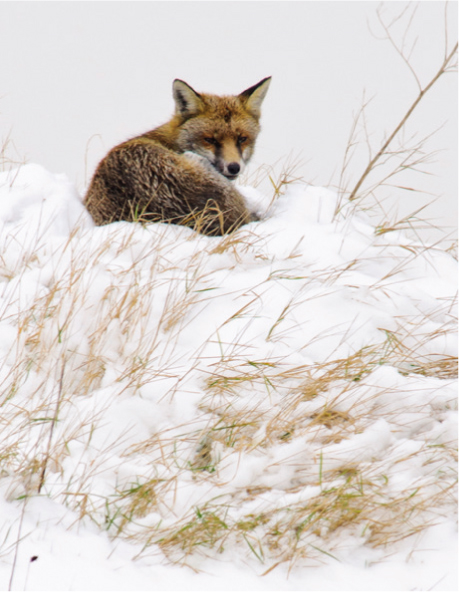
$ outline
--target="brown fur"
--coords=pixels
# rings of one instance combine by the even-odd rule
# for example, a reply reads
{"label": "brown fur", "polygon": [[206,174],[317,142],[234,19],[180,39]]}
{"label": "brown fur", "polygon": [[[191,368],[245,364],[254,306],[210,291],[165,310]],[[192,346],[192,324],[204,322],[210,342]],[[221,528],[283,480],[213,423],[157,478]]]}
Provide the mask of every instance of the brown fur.
{"label": "brown fur", "polygon": [[127,141],[113,148],[97,167],[85,198],[85,204],[96,224],[101,225],[120,220],[135,221],[161,221],[190,226],[204,234],[215,235],[225,234],[254,219],[246,207],[243,197],[231,183],[250,159],[259,130],[260,106],[269,85],[269,77],[239,95],[222,97],[197,93],[183,81],[175,80],[173,88],[176,112],[169,122],[151,131]]}

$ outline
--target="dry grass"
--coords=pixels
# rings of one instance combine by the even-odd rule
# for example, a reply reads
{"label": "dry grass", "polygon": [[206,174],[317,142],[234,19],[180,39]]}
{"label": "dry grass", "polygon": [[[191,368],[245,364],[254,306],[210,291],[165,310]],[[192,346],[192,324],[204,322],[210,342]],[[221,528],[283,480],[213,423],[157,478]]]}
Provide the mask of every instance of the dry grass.
{"label": "dry grass", "polygon": [[335,559],[344,535],[357,536],[370,546],[389,548],[398,542],[423,530],[440,519],[450,503],[454,503],[454,487],[451,483],[434,481],[424,486],[415,485],[396,493],[391,493],[386,476],[373,467],[363,472],[353,466],[340,468],[325,484],[326,475],[318,474],[314,493],[305,499],[290,504],[270,507],[260,500],[258,512],[241,513],[238,509],[249,503],[253,508],[253,501],[267,492],[266,488],[242,490],[223,500],[194,508],[187,517],[170,528],[154,528],[147,539],[140,536],[145,545],[143,553],[154,553],[158,545],[171,561],[186,564],[195,553],[213,556],[236,544],[265,565],[270,566],[268,571],[285,562],[291,566],[297,562],[316,565],[324,560],[324,555]]}
{"label": "dry grass", "polygon": [[[28,306],[10,306],[21,299],[21,279],[35,262],[45,238],[41,234],[5,276],[9,287],[18,282],[0,319],[17,328],[1,372],[2,474],[9,479],[9,499],[22,499],[46,494],[75,510],[82,522],[89,518],[113,536],[125,537],[139,544],[139,554],[161,552],[172,561],[192,565],[195,554],[215,555],[234,545],[270,570],[280,563],[316,564],[336,557],[346,536],[358,536],[369,546],[391,545],[425,528],[450,508],[454,492],[454,444],[427,443],[415,453],[420,463],[432,468],[432,476],[407,488],[391,486],[403,456],[388,467],[384,460],[328,460],[327,450],[363,433],[383,414],[397,428],[397,414],[385,408],[389,388],[374,389],[373,374],[382,367],[398,368],[400,375],[450,380],[457,376],[457,359],[425,353],[425,345],[439,336],[453,332],[452,302],[443,302],[429,315],[400,319],[400,328],[384,332],[385,339],[342,357],[331,350],[328,361],[295,365],[283,356],[253,358],[248,335],[259,314],[259,294],[283,281],[302,284],[265,328],[265,342],[274,346],[289,339],[298,307],[333,293],[334,287],[365,260],[357,260],[334,269],[309,270],[307,277],[289,271],[273,272],[219,324],[185,360],[177,348],[183,334],[219,294],[221,268],[206,269],[208,257],[229,255],[236,265],[247,256],[263,260],[263,244],[245,230],[210,240],[181,229],[181,242],[160,225],[143,240],[134,228],[113,241],[114,234],[93,245],[87,231],[75,230],[61,249],[45,289],[29,296]],[[128,428],[114,442],[92,445],[109,408],[124,397],[143,397],[152,384],[164,394],[155,400],[173,402],[192,376],[199,376],[201,417],[157,431],[150,438],[133,440]],[[256,478],[250,485],[233,486],[225,465],[253,454],[275,460],[265,469],[272,472],[289,465],[292,477],[281,486],[282,494],[293,496],[290,503],[282,503],[272,486]],[[113,457],[118,463],[140,463],[136,479],[113,482],[110,494],[96,484]],[[393,259],[394,270],[369,288],[370,292],[387,288],[417,258],[427,256],[424,248]],[[209,493],[176,514],[171,508],[188,483],[207,487]],[[281,462],[275,455],[302,442],[309,447],[311,456],[294,450]],[[218,337],[235,323],[241,324],[232,343]],[[430,333],[424,328],[439,316],[452,319]],[[76,447],[81,450],[81,462],[68,469]],[[97,403],[97,394],[110,387],[110,399]],[[95,398],[93,406],[81,413],[81,401]],[[185,244],[178,264],[176,249]]]}
{"label": "dry grass", "polygon": [[[390,269],[365,288],[364,304],[371,299],[379,304],[396,298],[401,276],[421,260],[429,267],[439,245],[390,244],[334,267],[297,269],[295,248],[284,270],[270,267],[263,240],[245,228],[222,237],[205,238],[185,228],[132,226],[131,230],[95,238],[94,231],[76,228],[65,243],[49,247],[45,227],[27,240],[16,260],[9,255],[17,237],[5,240],[0,251],[0,327],[9,330],[9,346],[0,363],[0,461],[7,499],[25,502],[33,496],[48,496],[74,510],[83,525],[90,519],[112,537],[124,537],[138,545],[138,555],[160,554],[177,563],[192,566],[199,555],[216,557],[230,548],[264,566],[265,574],[283,562],[290,567],[339,560],[340,550],[352,536],[361,544],[393,550],[399,541],[416,534],[455,510],[457,443],[424,434],[421,445],[410,452],[387,443],[384,454],[367,452],[364,438],[382,419],[393,436],[410,429],[411,412],[416,422],[443,421],[443,413],[456,404],[446,387],[457,377],[457,358],[434,353],[431,344],[456,332],[455,301],[435,300],[435,307],[393,315],[398,327],[380,328],[381,340],[353,348],[349,345],[359,328],[353,320],[313,334],[295,317],[305,306],[339,292],[356,290],[352,273],[390,260]],[[122,414],[138,401],[145,401],[164,418],[147,417],[148,435],[142,429],[142,417],[110,437],[110,410]],[[223,282],[248,257],[251,266],[264,263],[268,272],[258,283],[235,289]],[[271,208],[290,183],[299,181],[292,160],[279,172],[258,170],[272,186]],[[361,200],[377,190],[377,184],[363,192],[363,186],[397,134],[396,129],[348,194],[355,207],[365,207]],[[216,323],[203,326],[198,340],[196,325],[221,297],[235,296]],[[389,233],[415,227],[419,213],[375,228],[375,244]],[[264,310],[263,296],[284,281],[288,294],[275,314]],[[328,357],[316,363],[308,358],[308,347],[334,337]],[[407,483],[403,474],[410,463],[422,468],[422,477]],[[251,480],[239,482],[236,477],[249,458],[253,464]],[[385,369],[398,379],[389,385],[379,382]],[[28,272],[38,269],[40,274],[31,293]],[[342,454],[348,443],[359,442],[352,454]],[[188,418],[188,398],[195,403],[195,416]],[[251,345],[262,333],[263,352]],[[350,219],[354,211],[343,207],[341,215]],[[436,403],[435,392],[447,393]],[[36,266],[47,258],[52,266]],[[450,67],[448,55],[441,72]],[[298,349],[286,352],[292,342]],[[431,400],[422,391],[430,388]]]}
{"label": "dry grass", "polygon": [[[283,369],[274,363],[244,364],[237,366],[227,358],[207,380],[208,397],[204,398],[201,407],[209,418],[208,429],[184,434],[181,442],[195,442],[196,454],[172,479],[152,479],[124,493],[113,503],[122,517],[117,522],[118,532],[125,528],[130,537],[144,545],[143,553],[154,552],[159,547],[171,561],[187,564],[196,552],[213,556],[235,544],[247,548],[247,553],[271,568],[283,562],[311,561],[317,563],[339,551],[341,537],[351,533],[364,539],[367,545],[388,547],[434,524],[455,498],[454,444],[431,448],[428,444],[417,453],[421,462],[434,467],[431,478],[404,489],[392,489],[384,461],[346,463],[328,468],[316,454],[324,446],[338,443],[366,429],[374,420],[379,397],[372,393],[367,398],[354,395],[360,391],[365,393],[365,382],[380,365],[411,365],[411,372],[444,379],[451,377],[452,358],[445,358],[426,364],[411,350],[401,347],[401,341],[392,335],[380,347],[366,348],[347,358],[320,365]],[[296,476],[284,489],[285,493],[297,494],[306,488],[314,490],[305,500],[279,506],[264,500],[271,487],[253,485],[227,492],[227,483],[219,477],[220,455],[249,453],[256,450],[264,456],[276,447],[302,438],[316,446],[315,468],[311,474],[306,458],[293,459]],[[189,515],[165,527],[159,522],[152,527],[127,526],[129,520],[161,506],[160,494],[175,491],[180,474],[190,469],[197,479],[211,480],[221,495],[189,510]],[[165,452],[173,444],[164,436],[145,444],[157,464],[170,468],[173,461]],[[244,396],[246,390],[255,392],[260,388],[285,393],[277,405],[266,408]],[[306,413],[301,405],[331,390],[334,396],[314,411]],[[448,468],[443,479],[437,480],[438,464]],[[256,500],[260,512],[244,511],[245,506],[252,508]],[[355,402],[347,410],[340,407],[349,398]],[[244,397],[244,406],[235,406],[232,401]],[[401,456],[395,464],[408,460]],[[127,499],[129,504],[123,509],[119,509]]]}

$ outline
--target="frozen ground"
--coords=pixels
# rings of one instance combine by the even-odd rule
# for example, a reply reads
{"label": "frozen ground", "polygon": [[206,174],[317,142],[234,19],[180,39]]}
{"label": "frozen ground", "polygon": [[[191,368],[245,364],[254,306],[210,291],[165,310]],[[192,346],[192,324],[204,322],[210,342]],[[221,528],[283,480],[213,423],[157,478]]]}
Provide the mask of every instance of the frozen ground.
{"label": "frozen ground", "polygon": [[335,216],[338,196],[327,190],[293,183],[273,202],[250,187],[242,191],[265,218],[227,237],[208,238],[178,226],[117,223],[96,229],[66,177],[51,174],[36,164],[0,174],[0,589],[25,590],[457,590],[456,470],[457,420],[456,261],[450,254],[408,238],[400,230],[373,228],[363,214],[347,205]]}

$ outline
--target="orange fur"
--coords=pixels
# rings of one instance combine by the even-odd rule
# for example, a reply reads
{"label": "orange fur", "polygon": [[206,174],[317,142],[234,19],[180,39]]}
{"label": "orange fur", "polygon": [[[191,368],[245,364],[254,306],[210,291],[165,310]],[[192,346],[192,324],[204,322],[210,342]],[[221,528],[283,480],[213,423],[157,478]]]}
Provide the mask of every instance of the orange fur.
{"label": "orange fur", "polygon": [[243,197],[231,183],[240,173],[251,157],[259,130],[260,107],[268,89],[270,77],[236,96],[218,96],[198,93],[183,81],[174,80],[173,91],[176,108],[175,113],[168,123],[114,147],[97,167],[85,197],[85,205],[98,225],[120,220],[160,221],[187,225],[203,233],[215,235],[225,234],[254,219],[246,207]]}

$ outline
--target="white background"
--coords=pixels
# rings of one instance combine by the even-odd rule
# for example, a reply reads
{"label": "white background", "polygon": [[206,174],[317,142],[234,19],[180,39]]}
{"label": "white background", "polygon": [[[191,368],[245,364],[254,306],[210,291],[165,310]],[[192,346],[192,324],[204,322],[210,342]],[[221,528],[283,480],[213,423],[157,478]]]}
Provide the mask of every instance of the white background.
{"label": "white background", "polygon": [[[403,115],[418,92],[413,77],[389,43],[375,38],[382,33],[376,17],[377,2],[193,2],[0,2],[0,139],[12,138],[8,155],[40,164],[55,173],[65,172],[83,193],[96,164],[114,144],[168,121],[173,109],[171,87],[174,77],[182,78],[198,91],[235,95],[270,74],[274,78],[263,107],[262,130],[251,169],[289,157],[303,162],[296,173],[315,185],[329,186],[337,182],[352,120],[362,103],[362,97],[373,98],[368,110],[368,125],[375,148]],[[408,182],[441,197],[426,213],[442,225],[457,225],[457,82],[455,73],[443,77],[423,102],[410,128],[427,134],[446,122],[429,146],[430,150],[444,149],[429,170],[433,175]],[[445,5],[440,2],[421,2],[411,27],[409,41],[419,37],[411,60],[424,84],[431,78],[443,59],[445,40]],[[390,198],[404,214],[431,199],[418,193],[390,190]],[[456,39],[457,3],[449,3],[449,47]],[[396,15],[406,4],[391,1],[385,5],[386,15]],[[358,180],[364,161],[353,163],[352,178]]]}

